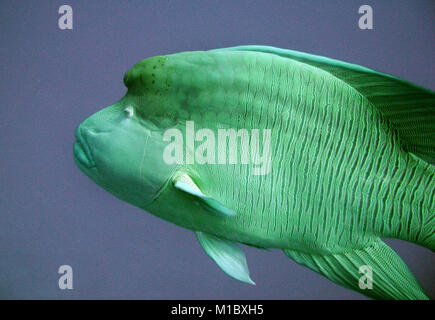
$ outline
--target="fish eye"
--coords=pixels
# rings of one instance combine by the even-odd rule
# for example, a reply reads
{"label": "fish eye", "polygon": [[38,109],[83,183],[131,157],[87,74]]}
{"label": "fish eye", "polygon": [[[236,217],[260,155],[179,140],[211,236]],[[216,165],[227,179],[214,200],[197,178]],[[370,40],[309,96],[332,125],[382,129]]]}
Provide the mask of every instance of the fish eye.
{"label": "fish eye", "polygon": [[125,115],[129,118],[130,118],[134,115],[134,111],[133,107],[129,106],[130,107],[126,107],[123,111]]}

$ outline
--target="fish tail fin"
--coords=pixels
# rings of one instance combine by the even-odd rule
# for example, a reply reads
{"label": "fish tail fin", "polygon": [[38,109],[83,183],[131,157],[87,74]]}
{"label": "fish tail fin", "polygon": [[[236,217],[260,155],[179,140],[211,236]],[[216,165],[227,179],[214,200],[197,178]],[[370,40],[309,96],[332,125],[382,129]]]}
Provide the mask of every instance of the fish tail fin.
{"label": "fish tail fin", "polygon": [[352,250],[336,254],[325,254],[327,255],[306,253],[292,250],[284,250],[284,253],[299,264],[307,267],[321,274],[336,283],[347,288],[360,292],[362,294],[375,299],[386,299],[421,300],[429,299],[410,270],[403,261],[391,248],[378,238],[365,248]]}

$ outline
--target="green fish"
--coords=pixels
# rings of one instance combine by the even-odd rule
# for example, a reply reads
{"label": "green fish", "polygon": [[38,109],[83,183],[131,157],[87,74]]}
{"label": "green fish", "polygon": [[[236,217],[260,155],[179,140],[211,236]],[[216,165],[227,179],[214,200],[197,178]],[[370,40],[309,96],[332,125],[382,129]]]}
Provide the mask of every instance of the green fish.
{"label": "green fish", "polygon": [[238,243],[263,249],[278,248],[294,261],[321,274],[337,284],[377,299],[428,299],[426,294],[404,262],[381,238],[398,238],[435,250],[435,93],[400,79],[358,65],[300,52],[264,46],[241,46],[207,51],[188,52],[152,57],[139,62],[124,75],[127,94],[116,103],[99,111],[80,124],[75,133],[74,158],[79,168],[96,183],[117,197],[170,222],[193,231],[207,254],[231,277],[252,284],[245,256]]}

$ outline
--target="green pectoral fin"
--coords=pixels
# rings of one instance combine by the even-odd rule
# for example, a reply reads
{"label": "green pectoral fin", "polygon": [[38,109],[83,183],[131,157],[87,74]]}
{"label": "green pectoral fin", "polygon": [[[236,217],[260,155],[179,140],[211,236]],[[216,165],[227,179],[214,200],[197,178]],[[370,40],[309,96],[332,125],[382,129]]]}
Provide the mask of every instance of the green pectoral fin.
{"label": "green pectoral fin", "polygon": [[435,164],[435,92],[418,86],[390,75],[381,73],[361,66],[320,56],[289,50],[266,46],[240,46],[213,50],[217,51],[251,51],[272,54],[297,61],[323,70],[350,85],[365,97],[387,118],[397,131],[404,149],[415,154],[427,162]]}
{"label": "green pectoral fin", "polygon": [[237,214],[232,210],[228,208],[218,201],[202,193],[198,187],[188,175],[184,174],[177,177],[174,181],[174,187],[179,190],[193,197],[205,208],[214,214],[223,217],[233,216]]}
{"label": "green pectoral fin", "polygon": [[226,274],[240,281],[250,284],[255,284],[250,277],[245,255],[241,249],[234,243],[230,241],[222,239],[212,235],[201,232],[196,232],[198,240],[204,249],[207,255],[213,259]]}
{"label": "green pectoral fin", "polygon": [[311,269],[323,275],[332,281],[347,288],[352,289],[372,298],[379,299],[429,299],[411,272],[401,258],[387,245],[379,239],[377,239],[365,248],[344,252],[345,253],[324,255],[305,253],[292,250],[284,250],[284,253],[298,263]]}

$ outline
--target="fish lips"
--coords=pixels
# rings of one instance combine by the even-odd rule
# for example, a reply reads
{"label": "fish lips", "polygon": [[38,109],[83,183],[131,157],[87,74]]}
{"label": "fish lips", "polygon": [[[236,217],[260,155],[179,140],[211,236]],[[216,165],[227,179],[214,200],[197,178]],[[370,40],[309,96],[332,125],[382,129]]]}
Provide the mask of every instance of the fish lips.
{"label": "fish lips", "polygon": [[74,143],[74,148],[73,146],[74,153],[74,157],[79,164],[86,168],[93,168],[96,166],[89,146],[82,134],[81,131],[80,127],[76,129],[75,136],[76,140]]}

